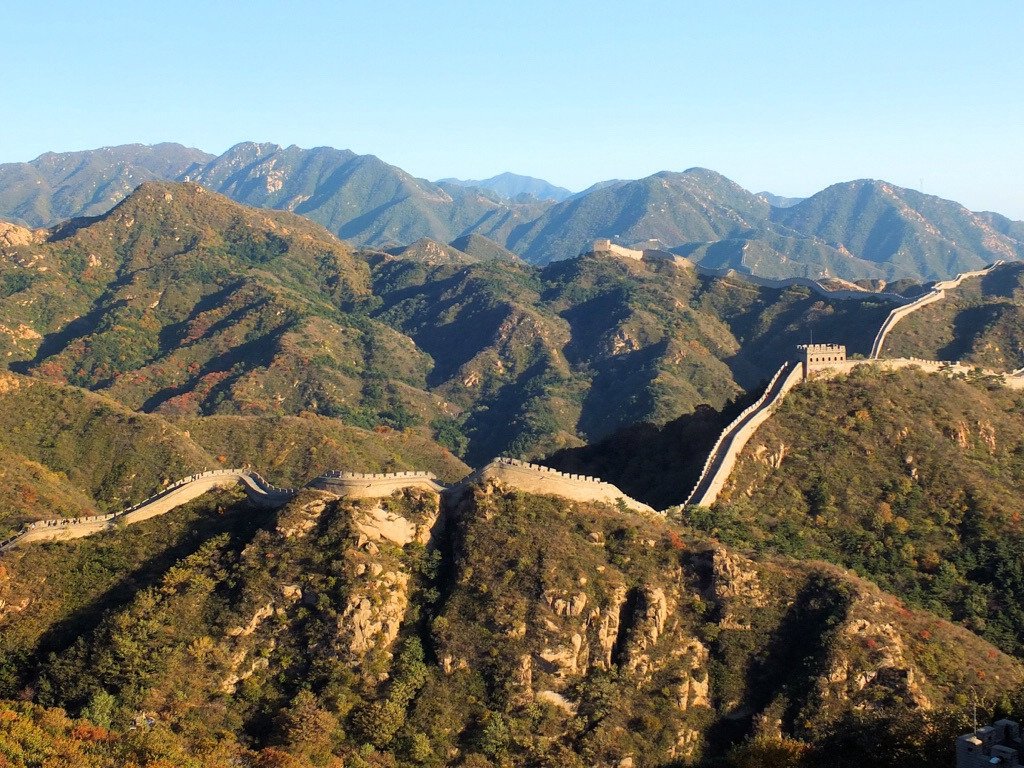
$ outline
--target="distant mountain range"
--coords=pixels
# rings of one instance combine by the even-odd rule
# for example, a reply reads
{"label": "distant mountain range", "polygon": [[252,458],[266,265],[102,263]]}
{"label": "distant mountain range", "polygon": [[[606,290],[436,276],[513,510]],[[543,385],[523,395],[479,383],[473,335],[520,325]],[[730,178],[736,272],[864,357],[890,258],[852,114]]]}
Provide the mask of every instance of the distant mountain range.
{"label": "distant mountain range", "polygon": [[48,153],[30,162],[0,165],[0,218],[31,227],[49,227],[69,218],[102,214],[146,180],[193,181],[249,205],[290,211],[312,219],[352,244],[386,248],[405,247],[425,237],[445,244],[477,234],[537,265],[568,258],[587,250],[594,238],[608,238],[618,243],[673,251],[705,264],[770,277],[838,277],[846,279],[937,279],[1000,259],[1012,260],[1024,257],[1024,224],[993,213],[973,213],[959,204],[880,181],[861,180],[836,184],[806,199],[783,198],[767,193],[753,194],[713,170],[694,168],[681,172],[661,172],[643,179],[605,181],[576,194],[539,179],[507,173],[477,182],[447,179],[435,183],[417,178],[373,156],[325,147],[309,149],[245,142],[216,157],[175,144],[133,145],[62,154]]}
{"label": "distant mountain range", "polygon": [[774,207],[781,208],[791,207],[801,202],[807,198],[778,196],[765,190],[757,194]]}
{"label": "distant mountain range", "polygon": [[542,179],[510,173],[506,172],[484,180],[464,180],[449,178],[439,180],[438,184],[453,184],[461,186],[476,187],[490,190],[509,199],[515,199],[524,194],[540,200],[550,200],[556,202],[560,202],[574,195],[571,191],[562,187],[556,186]]}

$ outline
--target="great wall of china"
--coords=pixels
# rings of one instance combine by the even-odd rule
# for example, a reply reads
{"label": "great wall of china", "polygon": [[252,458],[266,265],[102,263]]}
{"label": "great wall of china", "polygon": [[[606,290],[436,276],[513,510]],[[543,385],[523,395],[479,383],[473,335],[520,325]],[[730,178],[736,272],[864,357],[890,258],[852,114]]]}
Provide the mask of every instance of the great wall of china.
{"label": "great wall of china", "polygon": [[595,252],[605,252],[636,261],[648,260],[659,261],[670,261],[678,266],[693,269],[698,275],[728,279],[735,278],[757,286],[778,289],[784,289],[792,287],[805,287],[825,298],[844,300],[883,300],[900,305],[908,305],[916,301],[900,294],[883,291],[875,292],[864,289],[833,289],[812,278],[798,277],[773,279],[741,272],[731,268],[714,268],[704,266],[685,257],[666,251],[651,249],[631,249],[613,243],[606,239],[598,239],[592,244],[591,250]]}
{"label": "great wall of china", "polygon": [[627,496],[615,486],[595,477],[561,472],[552,468],[515,459],[500,457],[461,481],[463,486],[490,481],[494,481],[530,493],[559,496],[577,501],[595,501],[616,504],[621,503],[635,511],[653,513],[653,508]]}
{"label": "great wall of china", "polygon": [[[1000,379],[1005,386],[1024,390],[1024,368],[1009,374],[985,370],[955,362],[912,358],[878,359],[890,329],[909,314],[945,297],[945,291],[958,287],[964,279],[986,275],[1004,262],[998,261],[984,269],[960,274],[952,280],[936,282],[928,293],[912,302],[895,294],[883,294],[831,291],[814,282],[799,278],[780,281],[750,281],[776,288],[811,283],[826,295],[853,294],[848,298],[891,297],[907,302],[891,312],[876,337],[869,359],[847,359],[845,347],[830,344],[802,345],[803,360],[785,363],[774,375],[759,398],[724,428],[710,451],[697,482],[681,506],[713,504],[724,487],[739,456],[760,425],[769,418],[792,388],[810,378],[834,378],[864,364],[888,370],[912,367],[953,376],[974,373]],[[501,456],[450,487],[442,486],[430,472],[363,473],[327,471],[304,486],[349,499],[380,498],[408,488],[458,494],[474,484],[495,482],[530,493],[553,495],[573,500],[619,504],[641,513],[656,513],[651,507],[626,495],[615,486],[595,477],[561,472],[550,467]],[[209,471],[183,478],[140,503],[118,513],[32,522],[0,543],[0,552],[23,544],[80,538],[122,525],[128,525],[164,514],[214,489],[239,485],[252,503],[265,507],[279,507],[298,495],[299,488],[277,488],[249,469],[225,469]],[[647,252],[628,249],[598,240],[594,246],[633,259],[643,258]],[[738,275],[732,270],[722,270],[717,276]]]}
{"label": "great wall of china", "polygon": [[[451,487],[440,484],[431,472],[407,471],[391,473],[361,473],[329,471],[313,479],[304,487],[351,499],[383,498],[397,491],[416,489],[442,493],[458,493],[474,484],[491,481],[528,492],[554,495],[578,501],[595,501],[613,504],[621,503],[632,510],[653,514],[655,510],[623,493],[615,486],[590,476],[566,473],[547,467],[510,458],[499,457]],[[279,507],[295,497],[301,489],[273,487],[256,472],[246,469],[224,469],[204,472],[181,479],[144,501],[121,512],[100,515],[30,522],[19,532],[0,542],[0,552],[28,543],[76,539],[162,515],[214,489],[239,485],[251,502],[264,507]]]}
{"label": "great wall of china", "polygon": [[268,507],[279,506],[295,496],[297,489],[278,488],[265,481],[258,473],[245,469],[224,469],[208,471],[182,478],[143,501],[120,512],[98,515],[38,521],[26,524],[22,531],[0,542],[0,551],[25,543],[79,538],[122,525],[128,525],[166,513],[214,489],[240,485],[248,498],[256,505]]}
{"label": "great wall of china", "polygon": [[879,359],[887,335],[897,323],[908,315],[928,305],[944,299],[947,291],[957,288],[965,279],[985,276],[1005,262],[999,260],[983,269],[959,274],[953,279],[934,283],[928,293],[909,303],[894,309],[883,323],[873,343],[869,356],[873,359]]}
{"label": "great wall of china", "polygon": [[710,452],[697,482],[683,505],[708,505],[713,502],[724,485],[741,451],[757,429],[771,414],[775,407],[790,389],[805,378],[801,365],[786,363],[775,374],[758,400],[749,406],[723,430]]}

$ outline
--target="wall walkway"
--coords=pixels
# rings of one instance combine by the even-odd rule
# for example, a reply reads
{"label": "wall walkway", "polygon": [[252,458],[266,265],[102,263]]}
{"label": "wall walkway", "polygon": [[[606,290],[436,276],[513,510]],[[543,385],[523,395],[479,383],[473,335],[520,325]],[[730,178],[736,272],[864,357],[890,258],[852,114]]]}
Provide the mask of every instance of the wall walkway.
{"label": "wall walkway", "polygon": [[[0,552],[24,544],[43,541],[67,540],[85,537],[121,525],[128,525],[164,514],[214,489],[240,485],[252,503],[269,508],[283,505],[297,494],[299,489],[274,487],[255,472],[247,469],[225,469],[206,472],[184,478],[139,504],[117,513],[32,522],[26,525],[22,531],[0,542]],[[615,504],[621,501],[636,511],[655,512],[652,508],[625,495],[615,486],[591,477],[563,473],[553,469],[508,458],[499,458],[463,480],[459,487],[475,481],[494,479],[528,492],[552,494],[579,501],[600,501]],[[441,493],[448,490],[429,472],[409,471],[394,473],[358,473],[329,471],[311,481],[306,487],[325,491],[346,498],[378,498],[388,496],[397,491],[411,488]]]}
{"label": "wall walkway", "polygon": [[690,264],[700,275],[723,278],[735,278],[762,287],[781,289],[797,286],[809,288],[815,293],[825,298],[840,300],[883,300],[903,305],[910,304],[913,300],[905,296],[891,292],[848,289],[831,289],[811,278],[799,277],[776,279],[762,277],[747,273],[740,272],[732,268],[714,268],[703,266],[683,257],[675,256],[676,260],[683,260]]}
{"label": "wall walkway", "polygon": [[348,472],[330,471],[310,481],[310,487],[316,488],[349,498],[374,498],[385,497],[396,491],[411,488],[440,492],[444,490],[444,486],[440,485],[432,473],[411,471],[386,474],[354,473]]}

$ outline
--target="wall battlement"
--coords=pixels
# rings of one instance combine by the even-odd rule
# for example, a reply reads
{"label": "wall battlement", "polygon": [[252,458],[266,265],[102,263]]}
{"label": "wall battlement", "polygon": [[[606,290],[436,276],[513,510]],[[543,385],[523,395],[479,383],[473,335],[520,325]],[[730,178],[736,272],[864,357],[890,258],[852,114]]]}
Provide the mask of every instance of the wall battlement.
{"label": "wall battlement", "polygon": [[[163,514],[214,489],[239,484],[252,502],[265,507],[281,506],[298,494],[299,488],[276,488],[255,471],[245,469],[223,469],[194,474],[176,481],[142,502],[116,513],[39,521],[26,524],[21,531],[0,542],[0,552],[18,545],[39,541],[68,540],[92,535],[120,524],[128,525]],[[616,503],[620,500],[637,511],[654,512],[652,508],[627,496],[614,486],[594,477],[561,472],[552,468],[509,458],[499,458],[461,482],[460,486],[479,479],[498,479],[523,490],[564,496],[574,500]],[[362,473],[332,470],[324,473],[308,483],[306,487],[324,491],[346,498],[381,498],[400,490],[417,489],[440,493],[449,489],[437,482],[434,473],[423,471],[404,471],[392,473]]]}
{"label": "wall battlement", "polygon": [[716,500],[728,477],[740,453],[756,430],[768,417],[789,390],[805,378],[803,367],[785,362],[773,376],[761,396],[730,423],[721,433],[709,453],[697,482],[683,504],[711,505]]}
{"label": "wall battlement", "polygon": [[653,508],[626,495],[616,486],[591,476],[562,472],[550,467],[506,457],[498,457],[459,483],[460,488],[479,482],[494,481],[528,492],[547,495],[554,495],[577,501],[615,504],[622,503],[636,512],[655,513]]}
{"label": "wall battlement", "polygon": [[435,479],[436,476],[432,473],[424,471],[406,471],[391,473],[361,473],[332,470],[324,473],[317,478],[326,480],[341,479],[345,480],[356,479],[368,479],[372,480],[379,479],[418,478],[424,478]]}
{"label": "wall battlement", "polygon": [[116,513],[39,521],[26,524],[21,531],[0,542],[0,551],[18,545],[35,541],[56,540],[79,538],[111,528],[119,524],[131,524],[165,513],[202,495],[210,490],[240,484],[251,501],[261,506],[279,506],[297,494],[299,490],[292,488],[278,488],[267,482],[256,472],[245,469],[223,469],[203,472],[180,479],[141,502]]}
{"label": "wall battlement", "polygon": [[[944,297],[944,291],[957,286],[965,279],[987,274],[1005,262],[998,261],[984,269],[962,274],[951,280],[935,283],[931,293],[892,311],[876,337],[870,359],[847,360],[845,346],[834,344],[811,344],[798,346],[803,358],[800,365],[784,364],[774,375],[761,395],[722,431],[708,455],[697,482],[683,504],[714,504],[744,446],[784,397],[799,382],[808,378],[831,378],[866,364],[889,370],[911,367],[954,375],[978,374],[998,379],[1007,387],[1024,391],[1024,369],[1005,374],[954,362],[912,358],[877,359],[887,332],[905,315]],[[118,525],[129,524],[163,514],[215,488],[239,484],[252,502],[267,507],[281,506],[296,495],[300,489],[274,487],[257,472],[247,469],[218,469],[191,475],[176,481],[145,500],[120,512],[31,522],[19,532],[0,541],[0,552],[28,542],[80,538]],[[550,467],[501,456],[462,480],[455,488],[493,478],[526,491],[562,496],[573,500],[623,503],[636,511],[655,512],[651,507],[623,494],[616,486],[591,476],[560,472]],[[310,481],[306,486],[351,498],[372,498],[386,496],[401,489],[416,488],[442,493],[447,490],[431,472],[362,473],[331,470]],[[642,258],[643,252],[626,250],[603,239],[594,242],[594,250],[628,251]]]}
{"label": "wall battlement", "polygon": [[421,471],[407,471],[392,473],[360,473],[336,471],[329,471],[311,481],[308,486],[350,498],[378,498],[388,496],[395,491],[409,489],[418,489],[439,492],[444,491],[444,486],[440,485],[432,473]]}

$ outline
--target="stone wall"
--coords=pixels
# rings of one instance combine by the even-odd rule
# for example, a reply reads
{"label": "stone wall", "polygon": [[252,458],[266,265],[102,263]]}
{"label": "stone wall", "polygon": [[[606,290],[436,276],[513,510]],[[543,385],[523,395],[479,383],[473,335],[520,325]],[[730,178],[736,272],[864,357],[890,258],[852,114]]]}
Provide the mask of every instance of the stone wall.
{"label": "stone wall", "polygon": [[582,502],[602,502],[612,504],[621,502],[634,511],[653,513],[653,508],[628,496],[615,486],[595,477],[561,472],[552,468],[511,458],[499,457],[466,478],[460,485],[465,485],[486,481],[495,481],[526,492],[547,495],[554,495]]}
{"label": "stone wall", "polygon": [[592,251],[597,252],[608,252],[616,255],[634,260],[641,260],[644,256],[644,251],[640,250],[627,248],[613,243],[607,239],[597,239],[592,245]]}
{"label": "stone wall", "polygon": [[444,486],[440,485],[432,473],[426,472],[409,471],[394,473],[357,473],[333,471],[324,474],[310,482],[309,486],[350,498],[376,498],[389,496],[396,491],[411,488],[440,492],[444,491]]}
{"label": "stone wall", "polygon": [[912,299],[892,292],[845,289],[831,290],[814,279],[801,277],[774,279],[741,272],[731,268],[714,268],[703,266],[684,257],[676,256],[674,261],[692,266],[699,275],[722,278],[736,278],[761,287],[784,289],[792,287],[805,287],[826,298],[841,300],[883,300],[903,305],[911,303]]}
{"label": "stone wall", "polygon": [[[40,541],[68,540],[88,536],[121,524],[128,525],[166,513],[214,489],[240,484],[251,501],[262,506],[275,507],[284,504],[298,493],[298,489],[275,488],[255,472],[245,469],[226,469],[206,472],[184,478],[142,502],[121,512],[101,515],[41,521],[28,524],[23,530],[0,543],[0,551],[23,544]],[[579,501],[622,502],[636,511],[655,512],[652,508],[627,496],[614,486],[592,477],[563,473],[553,469],[512,459],[501,458],[492,462],[463,481],[461,486],[476,480],[494,479],[524,491],[557,495]],[[359,473],[330,471],[314,479],[306,486],[348,498],[376,498],[389,496],[396,491],[412,488],[442,493],[446,490],[432,473],[417,471],[390,473]]]}
{"label": "stone wall", "polygon": [[[716,268],[704,266],[685,257],[666,251],[654,249],[632,249],[617,245],[606,239],[599,239],[592,242],[591,251],[610,253],[634,260],[661,260],[670,261],[681,267],[693,269],[700,275],[719,278],[738,279],[757,286],[778,289],[786,289],[792,287],[804,287],[823,297],[838,300],[881,300],[903,305],[911,304],[914,300],[899,294],[882,291],[876,292],[860,289],[832,289],[811,278],[797,277],[774,279],[737,271],[732,268]],[[967,273],[962,278],[975,274]]]}
{"label": "stone wall", "polygon": [[1003,385],[1011,389],[1018,390],[1024,389],[1024,377],[1016,373],[1005,373],[973,366],[953,361],[938,361],[911,357],[904,358],[849,360],[817,368],[810,374],[810,378],[832,378],[849,373],[855,367],[868,364],[883,370],[895,370],[909,368],[917,368],[927,372],[943,373],[950,376],[959,375],[978,375],[997,379]]}
{"label": "stone wall", "polygon": [[945,298],[945,292],[959,286],[965,279],[984,276],[1005,262],[1000,260],[982,269],[959,274],[953,279],[935,282],[928,293],[908,304],[894,309],[886,319],[877,334],[871,349],[870,358],[879,358],[887,335],[898,322],[908,315],[928,305],[941,300]]}
{"label": "stone wall", "polygon": [[100,515],[39,521],[27,524],[22,531],[0,542],[0,551],[22,544],[38,541],[65,540],[84,537],[121,524],[128,525],[166,513],[214,489],[240,484],[250,500],[258,505],[271,507],[283,504],[297,493],[297,489],[277,488],[265,481],[258,473],[245,469],[224,469],[208,471],[182,478],[144,501],[120,512]]}
{"label": "stone wall", "polygon": [[759,399],[749,406],[723,430],[710,452],[697,482],[683,504],[713,505],[728,478],[740,453],[759,426],[767,419],[786,393],[804,378],[803,366],[786,363],[775,374]]}

